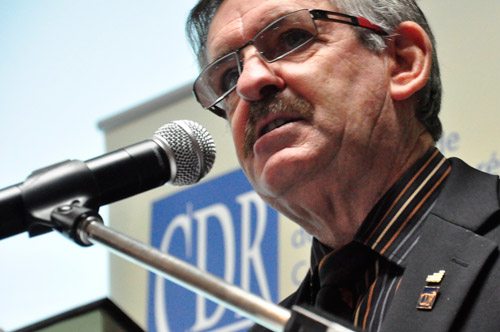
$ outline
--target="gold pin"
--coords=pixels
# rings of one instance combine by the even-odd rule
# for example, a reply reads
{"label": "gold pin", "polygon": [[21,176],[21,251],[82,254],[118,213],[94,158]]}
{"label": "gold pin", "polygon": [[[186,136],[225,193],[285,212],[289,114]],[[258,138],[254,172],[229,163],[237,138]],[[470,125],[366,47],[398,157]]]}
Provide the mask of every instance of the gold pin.
{"label": "gold pin", "polygon": [[[436,286],[426,285],[420,295],[419,300],[417,304],[417,309],[428,310],[432,310],[438,295],[440,287]],[[444,269],[438,272],[427,276],[426,282],[430,283],[439,284],[443,280],[445,273]]]}
{"label": "gold pin", "polygon": [[428,275],[426,279],[426,282],[431,283],[440,283],[444,277],[445,273],[445,271],[444,270],[440,270],[440,271],[431,275]]}

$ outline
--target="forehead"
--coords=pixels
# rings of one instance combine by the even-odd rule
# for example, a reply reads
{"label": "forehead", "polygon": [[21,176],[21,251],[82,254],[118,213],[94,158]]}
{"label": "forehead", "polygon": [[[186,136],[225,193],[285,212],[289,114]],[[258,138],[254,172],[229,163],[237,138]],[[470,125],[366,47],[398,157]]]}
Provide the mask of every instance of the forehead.
{"label": "forehead", "polygon": [[258,31],[274,20],[281,16],[298,9],[314,9],[318,8],[325,9],[332,9],[329,0],[225,0],[218,9],[210,26],[207,41],[207,54],[209,62],[238,48],[254,37]]}

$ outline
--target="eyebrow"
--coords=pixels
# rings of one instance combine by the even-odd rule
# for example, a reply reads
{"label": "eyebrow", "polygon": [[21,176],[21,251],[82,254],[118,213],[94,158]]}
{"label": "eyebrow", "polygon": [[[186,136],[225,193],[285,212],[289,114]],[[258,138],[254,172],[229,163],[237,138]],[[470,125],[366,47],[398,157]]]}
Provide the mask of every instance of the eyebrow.
{"label": "eyebrow", "polygon": [[254,29],[254,33],[252,37],[248,40],[247,40],[240,44],[236,47],[228,46],[226,43],[222,46],[217,48],[216,52],[214,53],[215,57],[210,61],[207,57],[207,65],[212,63],[217,60],[239,49],[244,45],[254,38],[261,31],[270,24],[281,17],[286,15],[292,12],[301,9],[279,9],[274,13],[266,16],[268,19],[264,21],[264,19],[256,24],[257,28]]}
{"label": "eyebrow", "polygon": [[212,63],[225,56],[233,52],[239,48],[240,47],[234,48],[225,45],[217,49],[217,52],[214,54],[216,55],[213,60],[207,59],[207,65]]}
{"label": "eyebrow", "polygon": [[214,50],[213,53],[214,57],[211,59],[208,58],[209,53],[208,52],[208,41],[207,44],[207,48],[206,57],[207,65],[212,63],[225,56],[233,52],[238,49],[247,42],[245,42],[242,44],[238,43],[237,47],[232,46],[236,43],[229,43],[227,42],[227,38],[222,39],[225,41],[223,44],[215,48],[211,48]]}

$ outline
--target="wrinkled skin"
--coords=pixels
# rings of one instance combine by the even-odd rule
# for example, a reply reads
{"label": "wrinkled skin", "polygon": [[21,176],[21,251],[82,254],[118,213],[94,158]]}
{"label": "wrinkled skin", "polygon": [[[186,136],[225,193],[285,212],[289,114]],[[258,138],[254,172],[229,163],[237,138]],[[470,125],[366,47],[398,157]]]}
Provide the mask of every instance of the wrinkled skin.
{"label": "wrinkled skin", "polygon": [[[254,46],[247,47],[240,53],[244,58],[244,69],[239,79],[236,91],[231,98],[234,108],[227,113],[238,159],[251,184],[264,200],[299,224],[308,232],[329,246],[337,248],[350,242],[366,215],[383,194],[413,162],[435,143],[415,117],[413,95],[425,84],[430,66],[430,43],[414,23],[402,23],[400,36],[387,40],[387,49],[379,55],[360,45],[352,26],[316,20],[320,33],[315,40],[299,52],[273,63],[265,63],[257,55]],[[207,47],[209,62],[241,46],[272,20],[284,14],[301,8],[336,10],[328,1],[298,0],[225,0],[216,14],[210,28]],[[262,135],[262,129],[276,119],[291,121]],[[272,107],[272,112],[258,111]]]}

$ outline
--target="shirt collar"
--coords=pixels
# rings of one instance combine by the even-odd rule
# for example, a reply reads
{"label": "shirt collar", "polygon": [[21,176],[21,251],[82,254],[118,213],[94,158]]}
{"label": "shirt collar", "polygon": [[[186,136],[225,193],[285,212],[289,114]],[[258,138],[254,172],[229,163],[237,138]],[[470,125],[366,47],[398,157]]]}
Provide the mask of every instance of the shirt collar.
{"label": "shirt collar", "polygon": [[[372,209],[358,231],[354,240],[362,244],[400,266],[404,267],[406,257],[418,240],[420,233],[420,229],[427,214],[435,202],[443,184],[451,169],[450,163],[440,152],[437,148],[432,148],[412,166],[403,175],[387,192]],[[325,256],[334,250],[314,239],[311,252],[311,267],[317,266]]]}

